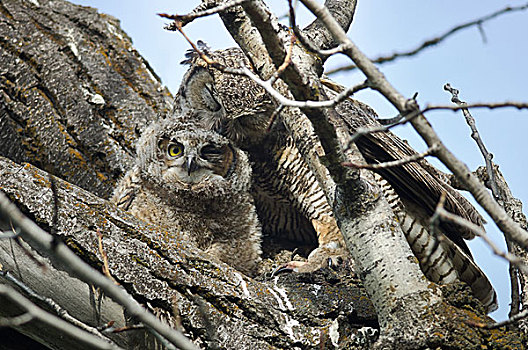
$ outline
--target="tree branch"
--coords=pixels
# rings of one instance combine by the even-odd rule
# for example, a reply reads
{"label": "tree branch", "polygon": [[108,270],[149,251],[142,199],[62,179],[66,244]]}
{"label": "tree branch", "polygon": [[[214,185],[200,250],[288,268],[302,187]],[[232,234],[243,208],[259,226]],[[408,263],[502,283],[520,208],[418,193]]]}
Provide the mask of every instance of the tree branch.
{"label": "tree branch", "polygon": [[[356,337],[358,331],[353,325],[377,327],[377,318],[360,282],[348,276],[346,271],[336,273],[328,269],[312,274],[288,274],[279,276],[269,281],[259,282],[246,277],[228,266],[211,259],[202,252],[191,247],[177,235],[164,229],[145,224],[110,204],[72,185],[57,179],[57,196],[61,201],[56,238],[64,241],[93,266],[103,267],[103,258],[98,250],[97,231],[103,233],[103,243],[108,259],[109,271],[122,287],[117,286],[99,272],[93,271],[114,288],[125,289],[131,297],[144,303],[173,327],[179,324],[188,335],[205,346],[263,348],[271,346],[289,348],[296,346],[316,347],[331,344],[330,339],[321,340],[319,334],[328,331],[338,315],[342,314],[351,324],[343,322],[339,332],[341,339]],[[49,227],[52,221],[51,196],[47,174],[29,165],[21,166],[0,158],[0,187],[42,226]],[[125,348],[142,349],[140,340],[144,331],[131,331],[107,335]],[[37,291],[44,295],[65,293],[65,286],[73,285],[70,281],[46,282],[47,275],[36,272],[35,277],[48,288],[47,292]],[[0,263],[5,269],[16,270],[17,264],[10,262],[9,249],[0,251]],[[84,318],[78,316],[79,310],[73,315],[92,327],[101,327],[88,311]],[[28,263],[20,273],[26,284],[35,267]],[[61,242],[52,252],[63,251]],[[116,318],[116,327],[124,327],[121,323]],[[218,329],[222,329],[221,334],[215,335]],[[104,319],[105,326],[109,319]]]}
{"label": "tree branch", "polygon": [[[415,48],[407,51],[400,52],[396,52],[390,55],[382,56],[372,59],[372,62],[380,64],[391,62],[403,57],[409,57],[417,55],[422,51],[430,47],[435,46],[460,31],[477,25],[482,34],[482,24],[503,14],[526,10],[528,8],[528,4],[524,5],[516,6],[512,7],[508,6],[490,14],[454,27],[447,31],[443,34],[434,38],[426,40]],[[348,65],[332,69],[326,71],[325,74],[330,75],[340,72],[353,70],[359,68],[355,65]]]}
{"label": "tree branch", "polygon": [[[14,326],[20,326],[32,320],[37,320],[57,329],[59,329],[63,334],[72,338],[77,342],[79,347],[95,349],[122,349],[114,344],[77,327],[76,327],[60,318],[46,312],[34,304],[29,300],[13,289],[8,286],[0,284],[0,296],[9,300],[17,306],[26,312],[18,317],[8,319],[4,319],[3,325]],[[5,197],[0,192],[0,205],[3,209]]]}
{"label": "tree branch", "polygon": [[[497,202],[493,199],[475,176],[471,172],[464,163],[459,160],[445,147],[424,116],[420,115],[410,121],[412,125],[430,147],[437,143],[440,147],[436,155],[460,180],[478,202],[494,220],[505,235],[517,243],[523,248],[528,249],[528,233],[512,220]],[[355,45],[346,35],[346,34],[330,16],[320,17],[338,41],[347,46],[345,54],[351,58],[367,77],[374,88],[389,100],[397,109],[400,113],[405,114],[419,111],[419,107],[415,100],[408,100],[391,85],[377,68]],[[300,0],[315,14],[325,11],[320,5],[310,0]]]}
{"label": "tree branch", "polygon": [[[319,50],[328,50],[339,45],[334,40],[331,34],[320,20],[318,18],[302,30],[302,36],[307,41],[313,44],[313,46]],[[339,24],[344,31],[347,32],[353,20],[357,4],[357,0],[326,0],[324,5]],[[321,57],[323,60],[327,57]]]}

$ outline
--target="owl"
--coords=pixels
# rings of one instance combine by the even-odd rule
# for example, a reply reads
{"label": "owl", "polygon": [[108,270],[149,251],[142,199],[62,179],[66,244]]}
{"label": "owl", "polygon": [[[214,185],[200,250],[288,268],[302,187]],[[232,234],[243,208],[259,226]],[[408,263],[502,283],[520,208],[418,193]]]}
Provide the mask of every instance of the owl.
{"label": "owl", "polygon": [[[335,247],[336,251],[344,247],[344,242],[333,216],[331,208],[325,204],[324,193],[315,186],[305,186],[306,182],[315,183],[315,178],[301,158],[291,136],[281,122],[270,124],[270,118],[276,107],[266,92],[247,77],[223,73],[210,67],[198,57],[191,49],[182,63],[191,65],[185,74],[175,100],[175,115],[184,110],[192,110],[198,124],[207,129],[213,130],[227,137],[249,154],[254,174],[252,191],[259,216],[267,237],[277,237],[297,244],[301,242],[309,249],[319,247]],[[197,46],[211,58],[227,67],[253,66],[239,48],[212,51],[200,40]],[[301,191],[306,192],[300,197]]]}
{"label": "owl", "polygon": [[[345,247],[343,239],[326,198],[314,175],[301,156],[298,147],[279,118],[269,129],[270,116],[277,106],[261,87],[246,77],[225,73],[207,65],[193,52],[188,52],[185,62],[191,66],[184,77],[175,102],[176,110],[197,109],[198,123],[229,138],[248,153],[253,165],[253,194],[265,237],[273,237],[309,245],[314,249],[308,257],[308,265],[316,269],[326,257],[342,254]],[[447,238],[441,242],[429,230],[428,220],[432,215],[440,197],[444,192],[446,196],[445,208],[450,211],[482,227],[483,219],[474,207],[456,190],[449,185],[444,174],[423,160],[397,167],[381,169],[375,177],[384,195],[387,199],[426,277],[436,283],[448,283],[458,280],[465,281],[490,312],[497,307],[495,291],[485,275],[474,262],[464,239],[474,238],[472,231],[444,222],[440,228]],[[355,143],[368,163],[379,163],[403,158],[417,153],[407,143],[389,132],[368,134],[358,139]],[[340,129],[339,135],[351,135],[360,127],[379,126],[375,112],[367,106],[355,100],[348,99],[336,106],[331,122],[336,129]],[[237,48],[212,51],[201,43],[201,49],[211,58],[229,67],[245,66],[256,71],[241,50]],[[341,91],[342,87],[326,79],[322,79],[326,95],[331,98]],[[287,268],[303,269],[305,263],[292,262]],[[304,135],[313,135],[313,130],[302,130]],[[306,144],[318,145],[318,140],[309,140]]]}
{"label": "owl", "polygon": [[231,141],[215,132],[198,127],[189,121],[189,116],[183,115],[160,120],[145,130],[137,144],[137,156],[135,165],[118,184],[111,199],[116,205],[147,222],[182,232],[183,239],[246,274],[251,275],[257,271],[261,257],[261,230],[252,197],[249,191],[251,184],[251,170],[246,153],[233,145]]}

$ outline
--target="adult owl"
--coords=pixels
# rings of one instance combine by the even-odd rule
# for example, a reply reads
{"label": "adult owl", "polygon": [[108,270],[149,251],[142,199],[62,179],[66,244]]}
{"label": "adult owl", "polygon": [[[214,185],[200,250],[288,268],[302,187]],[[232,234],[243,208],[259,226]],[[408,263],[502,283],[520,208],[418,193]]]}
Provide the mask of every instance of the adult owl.
{"label": "adult owl", "polygon": [[[247,151],[253,164],[254,195],[264,234],[298,242],[312,244],[315,249],[308,258],[308,263],[317,268],[320,256],[342,253],[344,246],[343,239],[324,194],[310,169],[301,156],[297,146],[279,118],[268,133],[268,124],[276,105],[269,95],[259,86],[247,77],[223,72],[208,65],[195,53],[190,51],[185,62],[191,66],[184,77],[175,102],[175,111],[194,109],[197,123],[228,137],[240,147]],[[430,233],[428,222],[441,195],[446,194],[445,208],[450,211],[482,227],[483,219],[474,207],[456,190],[447,183],[446,176],[423,159],[422,161],[379,170],[376,179],[400,223],[411,248],[420,263],[421,269],[430,280],[437,283],[448,283],[461,280],[467,283],[490,312],[497,307],[495,291],[485,275],[474,262],[464,239],[470,239],[475,236],[470,230],[443,222],[440,227],[447,238],[440,243],[436,236]],[[379,163],[403,158],[417,153],[406,143],[389,131],[382,133],[367,134],[355,142],[368,163]],[[348,99],[336,106],[332,122],[335,127],[346,131],[339,134],[351,135],[360,127],[379,126],[375,112],[367,106],[355,100]],[[200,44],[201,49],[210,58],[228,67],[246,66],[254,71],[248,58],[237,48],[214,51],[209,50],[204,44]],[[324,83],[328,97],[335,96],[342,88],[327,79]]]}
{"label": "adult owl", "polygon": [[135,165],[118,184],[111,200],[118,206],[145,221],[171,229],[180,231],[186,241],[249,275],[254,274],[259,266],[261,250],[261,229],[249,190],[251,183],[251,168],[245,153],[233,145],[231,141],[215,132],[201,128],[190,122],[188,114],[160,120],[145,130],[137,144],[137,156]]}

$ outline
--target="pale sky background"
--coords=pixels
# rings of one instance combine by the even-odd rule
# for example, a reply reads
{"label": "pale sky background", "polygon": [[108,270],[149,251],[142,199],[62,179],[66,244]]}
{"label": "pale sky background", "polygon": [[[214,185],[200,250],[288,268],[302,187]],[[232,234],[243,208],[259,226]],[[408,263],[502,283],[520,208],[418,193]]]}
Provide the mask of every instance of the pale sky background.
{"label": "pale sky background", "polygon": [[[400,92],[409,97],[418,92],[418,100],[422,107],[428,104],[450,104],[450,95],[442,89],[446,81],[460,90],[460,98],[469,103],[511,101],[528,101],[528,10],[503,15],[484,24],[485,41],[476,26],[459,32],[436,47],[430,48],[413,58],[401,59],[393,63],[382,65],[381,69],[388,79]],[[426,39],[438,36],[456,25],[487,15],[508,5],[515,7],[527,3],[523,1],[470,0],[401,0],[360,0],[349,36],[370,58],[413,48]],[[184,14],[199,4],[199,0],[157,0],[151,1],[75,0],[74,3],[94,7],[119,19],[122,27],[132,39],[135,47],[146,59],[172,93],[176,92],[186,68],[179,64],[189,46],[178,33],[165,31],[162,26],[169,22],[155,15],[160,12]],[[528,187],[526,183],[528,135],[528,110],[519,111],[512,108],[490,111],[477,108],[472,112],[484,142],[506,178],[514,195],[528,205]],[[461,113],[442,111],[428,114],[428,118],[447,146],[473,170],[484,163]],[[507,318],[510,288],[506,262],[491,253],[489,249],[477,238],[469,243],[477,262],[486,272],[498,292],[500,308],[490,316],[500,320]],[[196,20],[184,29],[193,40],[204,39],[213,49],[226,48],[235,44],[216,15]],[[371,105],[381,117],[394,117],[396,110],[376,92],[366,91],[356,94],[356,98]],[[397,134],[406,139],[420,152],[426,148],[411,126],[402,126],[394,130]],[[344,73],[332,77],[344,85],[354,85],[365,80],[361,73]],[[279,16],[287,13],[287,0],[266,1]],[[504,247],[502,236],[494,224],[487,224],[487,231],[494,240]],[[312,19],[299,3],[300,24],[308,24]],[[345,62],[342,57],[329,60],[326,66],[332,68]],[[428,159],[438,166],[434,159]]]}

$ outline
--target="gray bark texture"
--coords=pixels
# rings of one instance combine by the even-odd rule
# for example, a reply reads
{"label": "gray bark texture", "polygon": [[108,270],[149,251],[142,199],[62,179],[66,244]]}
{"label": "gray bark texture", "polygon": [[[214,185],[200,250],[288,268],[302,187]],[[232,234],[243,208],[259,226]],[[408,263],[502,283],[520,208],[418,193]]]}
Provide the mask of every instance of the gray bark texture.
{"label": "gray bark texture", "polygon": [[[329,346],[334,342],[349,346],[367,341],[373,329],[362,328],[368,326],[377,327],[377,320],[370,302],[357,279],[326,270],[313,274],[284,275],[260,282],[249,279],[225,265],[214,261],[169,233],[154,226],[147,225],[92,194],[66,182],[57,179],[56,187],[60,205],[57,218],[56,235],[93,266],[102,267],[102,258],[98,248],[97,231],[103,234],[102,245],[107,254],[112,275],[133,297],[148,305],[150,309],[177,327],[181,327],[188,336],[203,346],[235,349],[286,348],[316,348],[320,345]],[[109,300],[96,294],[92,288],[60,271],[60,266],[48,266],[46,274],[8,240],[3,240],[0,261],[4,270],[11,271],[37,293],[54,299],[80,321],[93,327],[101,326],[112,320],[117,328],[126,325],[125,314]],[[54,219],[53,195],[48,174],[30,165],[20,165],[3,158],[0,163],[0,188],[42,227],[51,227]],[[49,332],[32,333],[32,323],[19,328],[21,332],[37,338],[53,348],[66,348],[67,342],[56,345],[49,341],[57,341],[57,333]],[[136,336],[130,337],[135,331],[107,335],[123,348],[143,348]],[[9,316],[11,310],[2,308],[2,316]]]}
{"label": "gray bark texture", "polygon": [[[360,280],[344,267],[337,271],[322,269],[316,272],[250,279],[183,242],[176,235],[138,220],[107,202],[116,181],[132,164],[134,143],[147,124],[171,109],[171,96],[119,27],[118,21],[93,9],[70,4],[64,1],[4,1],[0,4],[0,189],[28,216],[46,231],[51,232],[94,268],[102,269],[103,257],[99,248],[98,233],[102,235],[102,246],[107,255],[110,273],[129,294],[162,319],[181,331],[202,348],[221,349],[362,349],[371,347],[379,328],[375,310]],[[0,283],[15,286],[12,277],[25,285],[16,289],[49,312],[57,312],[30,294],[52,299],[86,330],[125,349],[156,349],[162,347],[144,329],[113,333],[100,330],[110,323],[117,328],[136,324],[121,306],[101,294],[99,290],[66,273],[63,266],[51,262],[24,242],[0,239]],[[492,348],[522,348],[517,333],[502,329],[486,331],[470,327],[469,321],[489,321],[464,287],[452,286],[443,293],[454,307],[444,303],[442,319],[457,320],[451,324],[439,324],[452,341],[428,345],[432,347],[448,344],[453,348],[475,348],[486,345]],[[38,348],[33,341],[52,349],[91,349],[58,330],[37,321],[14,326],[15,333],[0,328],[0,349]],[[10,318],[21,313],[20,307],[0,296],[0,317]],[[396,305],[398,315],[405,315],[405,304]],[[10,228],[4,218],[0,218],[2,231]],[[426,320],[437,317],[431,313]],[[50,173],[58,177],[53,182]]]}
{"label": "gray bark texture", "polygon": [[171,108],[171,95],[161,84],[147,63],[132,46],[131,39],[119,28],[119,21],[110,16],[98,14],[96,9],[77,6],[64,1],[0,1],[0,106],[0,153],[18,162],[29,162],[104,198],[110,195],[117,178],[132,165],[135,140],[147,123]]}

